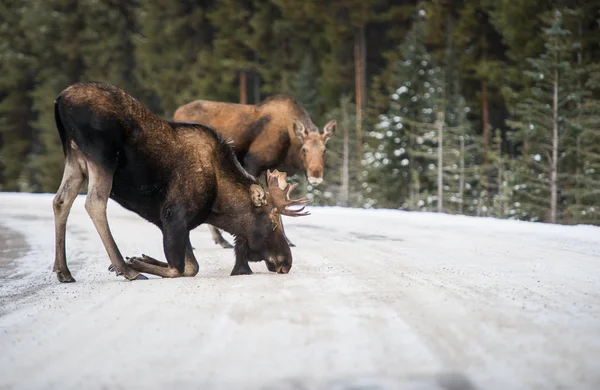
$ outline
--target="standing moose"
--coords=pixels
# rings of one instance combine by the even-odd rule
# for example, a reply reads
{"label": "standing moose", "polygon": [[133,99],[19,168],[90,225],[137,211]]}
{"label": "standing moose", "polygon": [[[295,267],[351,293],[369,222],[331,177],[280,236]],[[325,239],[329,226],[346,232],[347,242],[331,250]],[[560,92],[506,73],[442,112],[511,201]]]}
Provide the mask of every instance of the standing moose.
{"label": "standing moose", "polygon": [[[88,190],[85,207],[101,238],[112,264],[110,269],[130,280],[145,279],[144,273],[170,278],[197,275],[198,267],[189,239],[189,231],[203,223],[209,223],[235,235],[235,265],[230,275],[252,274],[248,262],[266,261],[269,271],[288,274],[292,265],[292,255],[283,233],[279,215],[299,216],[309,214],[302,209],[290,211],[289,206],[305,204],[305,199],[290,200],[289,195],[295,186],[287,184],[285,174],[276,171],[267,175],[268,193],[240,166],[231,148],[209,127],[198,124],[170,122],[158,117],[140,103],[117,87],[99,83],[79,83],[66,88],[55,100],[55,118],[65,157],[65,166],[62,182],[53,201],[56,233],[54,270],[60,282],[75,282],[66,263],[65,234],[68,214],[84,179],[88,178]],[[145,255],[124,261],[109,228],[106,212],[109,197],[157,226],[162,232],[166,264]]]}
{"label": "standing moose", "polygon": [[[313,123],[309,115],[299,102],[290,96],[281,94],[270,97],[256,105],[237,104],[198,100],[179,107],[174,114],[174,120],[201,123],[213,127],[225,140],[231,140],[235,154],[239,161],[252,176],[260,177],[266,169],[277,169],[291,175],[304,171],[309,183],[316,186],[322,182],[325,165],[326,144],[335,132],[336,121],[332,120],[325,125],[321,131]],[[225,248],[231,247],[216,228],[210,227],[215,242]]]}

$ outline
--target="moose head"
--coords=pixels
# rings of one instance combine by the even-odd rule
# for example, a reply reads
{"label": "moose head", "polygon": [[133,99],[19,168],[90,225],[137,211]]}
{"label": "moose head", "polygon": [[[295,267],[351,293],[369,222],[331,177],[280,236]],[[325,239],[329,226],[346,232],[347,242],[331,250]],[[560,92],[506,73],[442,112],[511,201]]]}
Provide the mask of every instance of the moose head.
{"label": "moose head", "polygon": [[[264,190],[259,184],[250,185],[250,194],[254,209],[254,223],[248,238],[248,261],[265,261],[270,272],[288,273],[292,266],[292,258],[291,251],[284,234],[280,216],[289,216],[294,217],[310,215],[304,206],[298,209],[292,209],[288,207],[307,204],[307,200],[304,198],[293,200],[289,198],[291,193],[299,184],[289,184],[286,179],[287,174],[276,170],[272,172],[267,170],[267,182],[268,192]],[[239,247],[236,240],[236,249]]]}
{"label": "moose head", "polygon": [[309,130],[300,120],[295,120],[293,124],[295,135],[303,142],[300,151],[300,157],[307,179],[311,185],[319,185],[323,180],[323,175],[326,159],[326,143],[332,137],[335,132],[336,124],[336,120],[331,120],[325,125],[321,131],[315,127]]}

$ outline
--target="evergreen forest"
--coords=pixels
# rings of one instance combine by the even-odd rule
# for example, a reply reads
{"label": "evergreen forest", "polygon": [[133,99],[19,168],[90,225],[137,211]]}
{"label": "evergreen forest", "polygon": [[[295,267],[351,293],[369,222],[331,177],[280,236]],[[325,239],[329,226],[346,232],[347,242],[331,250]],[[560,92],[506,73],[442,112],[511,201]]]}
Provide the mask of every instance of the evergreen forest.
{"label": "evergreen forest", "polygon": [[57,93],[77,81],[100,81],[117,85],[162,117],[171,118],[177,106],[199,99],[255,104],[276,93],[290,94],[302,103],[320,129],[330,118],[337,121],[336,133],[328,143],[327,160],[323,184],[312,188],[303,177],[294,177],[314,205],[429,211],[566,224],[600,224],[600,2],[596,0],[301,0],[2,0],[0,7],[0,191],[55,192],[62,176],[63,155],[54,120],[53,104]]}

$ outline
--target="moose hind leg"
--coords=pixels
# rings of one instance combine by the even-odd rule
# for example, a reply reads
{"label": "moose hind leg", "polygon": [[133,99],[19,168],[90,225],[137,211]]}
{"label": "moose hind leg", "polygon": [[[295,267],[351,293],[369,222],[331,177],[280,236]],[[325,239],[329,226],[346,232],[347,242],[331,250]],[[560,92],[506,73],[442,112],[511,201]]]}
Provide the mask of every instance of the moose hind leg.
{"label": "moose hind leg", "polygon": [[209,229],[211,233],[213,239],[215,243],[226,249],[233,248],[233,246],[226,240],[224,238],[219,230],[215,227],[211,225],[209,225]]}
{"label": "moose hind leg", "polygon": [[89,179],[87,199],[85,205],[86,210],[92,220],[108,254],[109,258],[117,273],[122,275],[129,280],[135,280],[148,279],[140,274],[125,263],[113,237],[108,224],[106,210],[112,186],[113,172],[106,169],[88,160],[88,175]]}
{"label": "moose hind leg", "polygon": [[66,260],[66,226],[71,207],[79,191],[84,180],[84,174],[81,167],[75,157],[72,155],[66,158],[64,171],[62,181],[53,201],[53,205],[55,224],[55,260],[53,270],[57,275],[59,281],[65,283],[75,282],[68,268]]}

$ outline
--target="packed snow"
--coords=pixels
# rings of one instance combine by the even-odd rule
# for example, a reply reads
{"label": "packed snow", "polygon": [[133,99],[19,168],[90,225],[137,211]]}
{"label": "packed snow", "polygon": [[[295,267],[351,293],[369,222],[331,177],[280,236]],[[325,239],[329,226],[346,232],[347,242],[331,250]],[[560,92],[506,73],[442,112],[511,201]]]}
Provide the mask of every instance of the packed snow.
{"label": "packed snow", "polygon": [[[0,194],[0,389],[165,389],[526,389],[600,389],[600,227],[564,226],[427,213],[311,207],[311,217],[285,218],[286,233],[295,244],[293,268],[288,276],[269,273],[263,263],[251,265],[255,275],[229,277],[234,262],[233,251],[215,246],[205,225],[191,233],[201,271],[193,278],[129,282],[108,272],[109,260],[80,197],[75,202],[67,227],[67,260],[77,284],[59,284],[51,270],[54,257],[54,227],[51,194]],[[109,224],[122,253],[128,256],[144,253],[164,261],[159,229],[110,201]]]}

